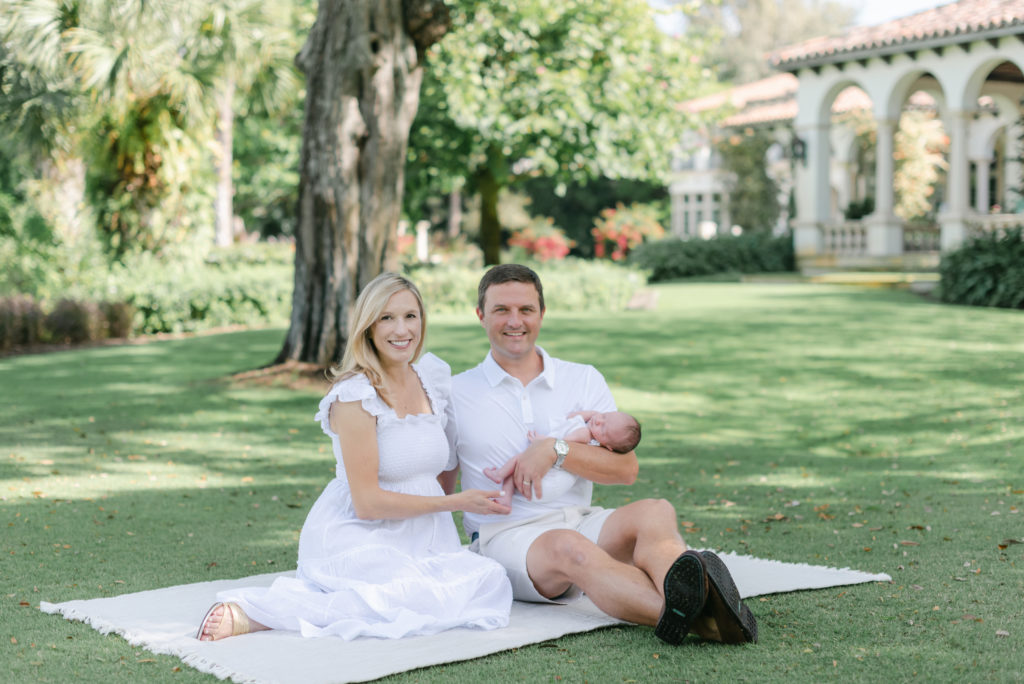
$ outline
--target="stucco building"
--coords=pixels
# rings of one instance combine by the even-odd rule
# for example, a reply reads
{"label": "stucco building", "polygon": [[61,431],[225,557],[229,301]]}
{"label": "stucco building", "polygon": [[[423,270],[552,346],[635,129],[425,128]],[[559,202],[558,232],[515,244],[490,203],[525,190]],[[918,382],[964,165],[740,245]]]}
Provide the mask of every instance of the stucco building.
{"label": "stucco building", "polygon": [[[724,115],[701,138],[685,141],[670,189],[673,203],[672,232],[685,237],[732,229],[722,173],[711,140],[722,132],[752,126],[768,127],[776,141],[766,158],[780,186],[780,204],[795,205],[795,216],[783,215],[777,230],[791,229],[801,261],[902,264],[914,256],[956,248],[972,231],[995,230],[1024,223],[1024,179],[1022,175],[1022,102],[1024,98],[1024,0],[963,0],[876,26],[854,28],[838,36],[816,38],[778,51],[771,57],[779,75],[685,104],[695,112],[726,107]],[[894,142],[903,113],[910,109],[933,111],[944,131],[944,158],[928,222],[907,223],[896,215]],[[858,158],[854,131],[842,122],[842,113],[861,109],[871,117],[874,130],[874,154]],[[869,215],[847,220],[848,208],[869,193],[874,209]]]}

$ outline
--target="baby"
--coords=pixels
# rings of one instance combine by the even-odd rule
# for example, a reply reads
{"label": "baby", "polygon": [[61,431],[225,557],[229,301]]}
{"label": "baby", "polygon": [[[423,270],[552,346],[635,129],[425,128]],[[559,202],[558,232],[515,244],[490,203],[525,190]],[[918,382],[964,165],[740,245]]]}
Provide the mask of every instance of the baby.
{"label": "baby", "polygon": [[[549,436],[585,444],[594,442],[616,453],[626,453],[635,449],[640,440],[641,430],[638,422],[632,415],[622,412],[579,411],[570,414],[563,423],[556,425]],[[550,469],[541,482],[542,500],[553,500],[565,494],[575,483],[576,475],[559,469]],[[501,483],[502,495],[495,501],[510,506],[514,485],[512,476],[518,459],[512,458],[499,468],[484,468],[484,474],[497,483]],[[541,436],[531,430],[527,435],[531,442]]]}

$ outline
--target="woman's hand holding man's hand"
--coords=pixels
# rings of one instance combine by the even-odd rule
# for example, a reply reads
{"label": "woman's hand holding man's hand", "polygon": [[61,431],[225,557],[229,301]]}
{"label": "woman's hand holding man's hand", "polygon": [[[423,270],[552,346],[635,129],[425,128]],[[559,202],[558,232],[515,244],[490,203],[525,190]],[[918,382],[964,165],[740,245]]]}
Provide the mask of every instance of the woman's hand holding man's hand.
{"label": "woman's hand holding man's hand", "polygon": [[489,515],[489,514],[506,515],[511,511],[511,507],[496,500],[503,494],[500,490],[490,491],[471,489],[462,491],[452,496],[459,498],[457,509],[466,512]]}

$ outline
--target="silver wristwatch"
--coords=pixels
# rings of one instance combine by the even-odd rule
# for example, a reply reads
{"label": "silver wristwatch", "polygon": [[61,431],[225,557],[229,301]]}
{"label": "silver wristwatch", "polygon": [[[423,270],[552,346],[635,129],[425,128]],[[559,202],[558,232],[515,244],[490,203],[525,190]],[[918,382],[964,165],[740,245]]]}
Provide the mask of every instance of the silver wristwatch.
{"label": "silver wristwatch", "polygon": [[552,467],[560,470],[569,452],[569,447],[567,442],[563,439],[556,439],[554,443],[554,450],[556,454],[556,459]]}

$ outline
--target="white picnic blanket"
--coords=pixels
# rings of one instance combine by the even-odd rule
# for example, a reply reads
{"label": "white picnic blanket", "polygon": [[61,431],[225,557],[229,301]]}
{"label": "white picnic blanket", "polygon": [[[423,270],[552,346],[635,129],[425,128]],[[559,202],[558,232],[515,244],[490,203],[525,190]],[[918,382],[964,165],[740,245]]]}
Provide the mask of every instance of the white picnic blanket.
{"label": "white picnic blanket", "polygon": [[[42,611],[85,622],[104,634],[112,632],[155,653],[176,655],[193,668],[238,682],[294,684],[332,684],[367,681],[413,669],[467,659],[621,623],[599,611],[587,597],[561,605],[514,602],[509,627],[490,631],[455,629],[433,635],[396,640],[366,638],[348,642],[336,637],[302,638],[297,632],[269,631],[254,633],[215,642],[200,642],[194,637],[199,623],[218,591],[239,586],[265,586],[286,572],[190,584],[103,598],[39,604]],[[742,597],[890,580],[889,575],[767,560],[733,554],[720,554],[733,576]]]}

